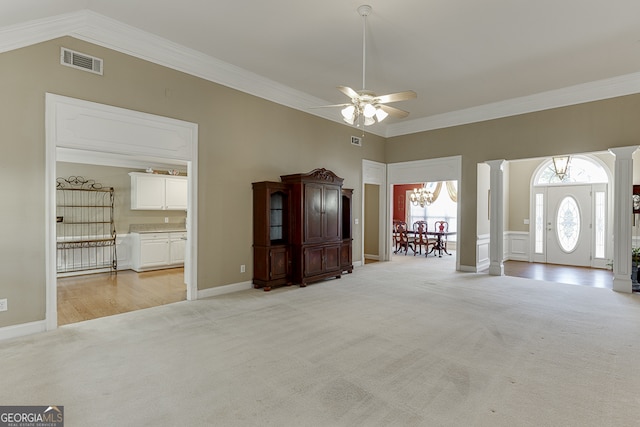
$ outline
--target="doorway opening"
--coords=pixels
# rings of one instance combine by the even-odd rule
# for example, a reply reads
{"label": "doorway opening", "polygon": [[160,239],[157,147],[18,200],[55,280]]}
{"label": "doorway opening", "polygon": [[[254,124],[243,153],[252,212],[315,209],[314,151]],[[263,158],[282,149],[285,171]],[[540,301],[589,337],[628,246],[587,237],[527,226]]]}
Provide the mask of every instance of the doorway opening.
{"label": "doorway opening", "polygon": [[381,213],[379,208],[380,204],[380,185],[374,184],[370,184],[364,183],[364,207],[363,236],[364,264],[381,261],[381,255],[379,252],[380,244],[380,236],[379,231],[380,217]]}
{"label": "doorway opening", "polygon": [[58,321],[56,255],[57,251],[56,230],[56,193],[57,161],[119,167],[145,168],[155,164],[186,168],[187,179],[186,214],[184,221],[185,234],[184,269],[178,274],[185,285],[186,300],[197,300],[197,138],[198,128],[197,124],[155,115],[46,93],[46,141],[45,188],[46,206],[45,211],[46,243],[46,330],[57,329]]}
{"label": "doorway opening", "polygon": [[[129,173],[138,173],[146,168],[152,169],[158,174],[154,178],[162,179],[165,170],[171,170],[174,175],[186,175],[186,165],[173,165],[145,162],[136,167],[101,164],[100,158],[93,159],[90,153],[84,163],[60,161],[65,158],[62,152],[56,163],[57,181],[66,187],[70,178],[101,189],[111,189],[112,201],[109,215],[103,214],[108,208],[98,207],[99,216],[95,218],[97,209],[85,206],[92,198],[77,189],[78,184],[67,190],[58,188],[56,204],[57,208],[56,239],[58,247],[57,260],[57,314],[58,326],[186,300],[186,280],[184,272],[186,220],[187,210],[145,210],[131,209],[132,179]],[[140,229],[162,231],[153,235],[155,239],[148,247],[154,251],[144,251],[150,255],[148,271],[134,271],[138,267],[131,264],[135,251],[140,252],[139,245],[134,245],[131,232]],[[115,246],[101,247],[105,227],[113,227]],[[98,241],[87,240],[68,249],[60,247],[62,240],[79,238],[77,236]],[[94,224],[86,221],[104,222],[107,216],[111,218],[111,224],[105,224],[96,232]],[[110,263],[112,268],[99,268]],[[171,254],[171,260],[162,252]]]}
{"label": "doorway opening", "polygon": [[[458,224],[457,181],[438,181],[436,182],[424,182],[408,184],[397,184],[393,186],[393,206],[392,210],[393,228],[392,250],[394,254],[400,253],[417,255],[445,257],[454,255],[456,249]],[[427,195],[423,200],[416,196],[421,190]],[[407,234],[405,238],[403,228]]]}

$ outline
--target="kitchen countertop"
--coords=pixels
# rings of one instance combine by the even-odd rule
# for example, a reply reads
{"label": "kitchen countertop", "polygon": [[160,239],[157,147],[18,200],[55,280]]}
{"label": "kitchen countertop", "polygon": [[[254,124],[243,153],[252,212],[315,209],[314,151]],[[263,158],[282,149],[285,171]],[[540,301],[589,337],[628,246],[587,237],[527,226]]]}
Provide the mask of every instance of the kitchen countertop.
{"label": "kitchen countertop", "polygon": [[139,234],[147,233],[170,232],[186,232],[186,226],[179,224],[131,224],[129,228],[129,233],[141,233]]}

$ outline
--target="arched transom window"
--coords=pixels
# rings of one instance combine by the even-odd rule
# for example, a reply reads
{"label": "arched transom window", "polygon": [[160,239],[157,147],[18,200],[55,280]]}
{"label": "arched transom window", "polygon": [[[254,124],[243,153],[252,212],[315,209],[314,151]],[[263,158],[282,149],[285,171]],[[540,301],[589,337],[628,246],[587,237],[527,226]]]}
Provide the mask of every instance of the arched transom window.
{"label": "arched transom window", "polygon": [[571,158],[566,175],[562,180],[556,175],[552,160],[549,160],[547,164],[539,171],[534,185],[564,184],[565,183],[604,183],[608,182],[607,173],[601,165],[585,157],[576,156]]}

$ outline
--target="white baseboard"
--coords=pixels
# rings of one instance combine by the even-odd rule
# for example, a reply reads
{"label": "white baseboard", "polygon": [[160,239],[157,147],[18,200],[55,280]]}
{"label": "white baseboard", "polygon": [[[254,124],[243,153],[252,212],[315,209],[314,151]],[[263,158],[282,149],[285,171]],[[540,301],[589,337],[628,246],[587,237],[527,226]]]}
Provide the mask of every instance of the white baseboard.
{"label": "white baseboard", "polygon": [[29,335],[40,333],[46,331],[46,320],[32,322],[21,324],[8,326],[6,327],[0,328],[0,341],[19,337]]}
{"label": "white baseboard", "polygon": [[380,256],[378,255],[368,254],[364,254],[364,257],[365,259],[380,260]]}
{"label": "white baseboard", "polygon": [[[459,270],[457,271],[465,272],[476,273],[482,271],[484,268],[481,266],[474,266],[460,265]],[[485,268],[488,268],[488,264],[487,267]]]}
{"label": "white baseboard", "polygon": [[243,282],[227,285],[210,288],[197,291],[197,299],[207,298],[240,291],[251,289],[254,287],[251,281],[246,281],[248,282]]}

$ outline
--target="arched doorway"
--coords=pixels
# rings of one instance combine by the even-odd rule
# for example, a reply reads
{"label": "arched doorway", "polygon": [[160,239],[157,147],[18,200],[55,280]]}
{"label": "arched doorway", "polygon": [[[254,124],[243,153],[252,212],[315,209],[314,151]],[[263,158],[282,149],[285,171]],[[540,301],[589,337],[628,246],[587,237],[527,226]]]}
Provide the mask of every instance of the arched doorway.
{"label": "arched doorway", "polygon": [[557,173],[552,159],[544,160],[533,174],[531,182],[531,246],[532,262],[606,268],[609,261],[612,246],[609,220],[611,216],[609,198],[610,173],[605,164],[596,157],[584,155],[570,156],[566,175],[562,176]]}

